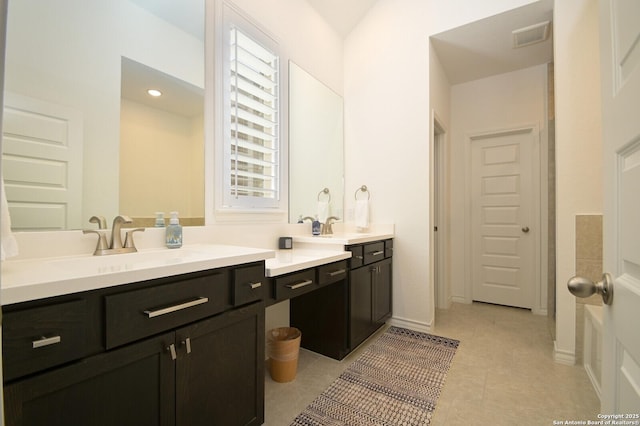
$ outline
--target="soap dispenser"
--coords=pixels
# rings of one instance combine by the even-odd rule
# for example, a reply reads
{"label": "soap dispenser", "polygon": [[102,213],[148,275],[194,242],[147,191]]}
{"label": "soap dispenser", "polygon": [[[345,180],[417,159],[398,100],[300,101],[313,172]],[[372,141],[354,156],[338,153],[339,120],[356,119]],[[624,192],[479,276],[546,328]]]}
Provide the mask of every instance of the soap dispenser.
{"label": "soap dispenser", "polygon": [[318,217],[316,214],[315,218],[312,223],[312,235],[316,236],[320,235],[321,231],[321,225],[318,219]]}
{"label": "soap dispenser", "polygon": [[166,228],[166,246],[169,248],[179,248],[182,246],[183,238],[182,227],[179,223],[178,212],[171,212],[170,215],[171,215],[169,224]]}
{"label": "soap dispenser", "polygon": [[155,227],[163,227],[165,226],[164,213],[162,212],[156,212],[155,225]]}

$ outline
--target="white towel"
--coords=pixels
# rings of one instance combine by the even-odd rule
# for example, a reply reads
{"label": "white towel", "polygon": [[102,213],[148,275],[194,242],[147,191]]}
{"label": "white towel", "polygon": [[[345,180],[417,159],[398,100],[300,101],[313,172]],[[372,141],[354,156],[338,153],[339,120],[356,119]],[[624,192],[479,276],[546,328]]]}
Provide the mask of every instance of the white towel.
{"label": "white towel", "polygon": [[330,216],[330,211],[329,202],[327,201],[318,201],[317,210],[317,217],[319,222],[324,224],[329,216]]}
{"label": "white towel", "polygon": [[355,207],[355,226],[360,229],[367,229],[369,226],[369,200],[364,199],[360,200],[356,200]]}
{"label": "white towel", "polygon": [[9,257],[16,256],[18,253],[18,248],[16,240],[11,230],[11,224],[7,200],[6,197],[4,185],[4,181],[2,178],[1,191],[1,195],[0,228],[1,245],[0,254],[0,259],[4,260]]}

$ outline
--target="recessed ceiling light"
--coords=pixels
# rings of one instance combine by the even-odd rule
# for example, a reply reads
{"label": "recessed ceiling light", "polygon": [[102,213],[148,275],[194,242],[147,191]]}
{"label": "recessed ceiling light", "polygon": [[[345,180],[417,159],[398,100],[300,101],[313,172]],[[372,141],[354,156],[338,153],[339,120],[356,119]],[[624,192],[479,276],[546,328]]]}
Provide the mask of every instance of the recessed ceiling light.
{"label": "recessed ceiling light", "polygon": [[147,92],[150,96],[157,97],[161,96],[162,94],[163,93],[158,90],[154,89],[151,89],[147,90]]}

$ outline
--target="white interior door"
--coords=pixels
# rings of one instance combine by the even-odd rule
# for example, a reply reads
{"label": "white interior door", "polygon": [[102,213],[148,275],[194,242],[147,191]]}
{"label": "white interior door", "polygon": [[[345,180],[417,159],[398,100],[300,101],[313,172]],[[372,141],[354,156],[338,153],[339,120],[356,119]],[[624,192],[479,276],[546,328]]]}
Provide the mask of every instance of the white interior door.
{"label": "white interior door", "polygon": [[53,230],[76,229],[81,227],[82,157],[82,117],[80,113],[72,109],[31,98],[6,92],[5,99],[3,121],[2,166],[6,192],[13,230]]}
{"label": "white interior door", "polygon": [[614,277],[612,304],[604,308],[604,323],[602,377],[602,413],[640,415],[640,0],[600,0],[600,37],[603,116],[604,192],[604,268]]}
{"label": "white interior door", "polygon": [[540,231],[534,223],[533,204],[533,148],[538,134],[531,128],[472,137],[471,141],[472,253],[472,300],[532,309],[535,290],[535,235]]}

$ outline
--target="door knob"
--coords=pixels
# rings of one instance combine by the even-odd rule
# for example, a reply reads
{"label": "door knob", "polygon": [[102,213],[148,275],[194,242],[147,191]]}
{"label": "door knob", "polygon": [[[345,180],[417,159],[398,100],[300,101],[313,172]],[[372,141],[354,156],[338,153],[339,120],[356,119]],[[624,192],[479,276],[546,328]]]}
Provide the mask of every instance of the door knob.
{"label": "door knob", "polygon": [[567,284],[569,291],[574,295],[578,297],[585,298],[597,293],[601,295],[604,303],[608,305],[612,304],[613,294],[613,282],[609,273],[604,273],[601,281],[595,283],[587,278],[576,276],[570,279]]}
{"label": "door knob", "polygon": [[522,228],[522,232],[527,233],[528,233],[530,229],[528,228],[530,227],[526,226]]}

